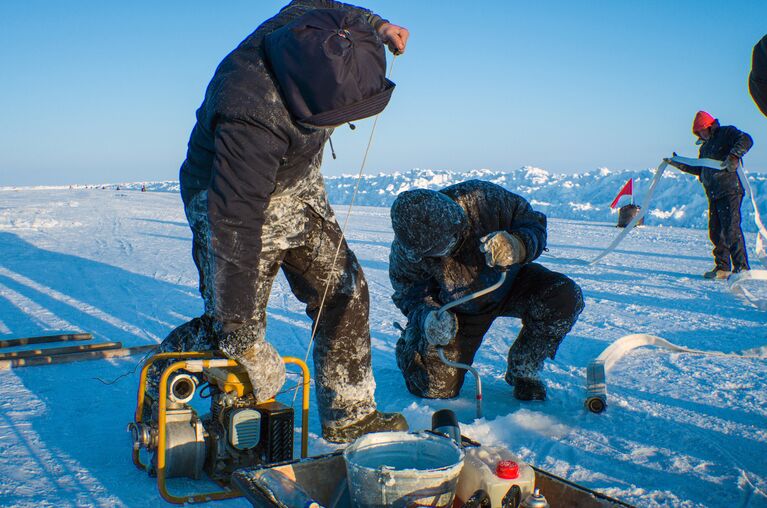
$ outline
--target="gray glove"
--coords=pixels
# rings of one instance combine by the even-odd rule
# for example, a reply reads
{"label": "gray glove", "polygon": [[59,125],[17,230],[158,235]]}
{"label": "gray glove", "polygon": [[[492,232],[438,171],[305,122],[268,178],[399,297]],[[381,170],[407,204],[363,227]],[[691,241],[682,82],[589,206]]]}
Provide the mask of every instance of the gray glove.
{"label": "gray glove", "polygon": [[226,334],[219,344],[219,348],[231,359],[236,360],[246,371],[253,387],[253,393],[258,403],[264,402],[275,397],[285,383],[286,373],[284,362],[275,348],[263,338],[263,327],[256,324],[246,324]]}
{"label": "gray glove", "polygon": [[437,346],[443,346],[448,344],[455,338],[458,328],[458,323],[456,315],[449,311],[441,313],[437,310],[433,310],[426,314],[423,321],[422,333],[429,344]]}
{"label": "gray glove", "polygon": [[722,167],[725,171],[730,172],[737,172],[738,168],[740,164],[740,159],[737,157],[732,155],[728,155],[722,163]]}
{"label": "gray glove", "polygon": [[505,269],[515,264],[522,263],[525,259],[527,254],[525,245],[517,236],[504,231],[496,231],[485,236],[480,239],[480,251],[485,253],[486,262],[488,266]]}

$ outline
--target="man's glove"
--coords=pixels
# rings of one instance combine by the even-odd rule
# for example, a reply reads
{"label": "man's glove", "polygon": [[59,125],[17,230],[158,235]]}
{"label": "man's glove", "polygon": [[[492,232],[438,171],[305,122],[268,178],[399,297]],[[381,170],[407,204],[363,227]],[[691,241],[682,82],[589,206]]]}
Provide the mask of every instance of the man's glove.
{"label": "man's glove", "polygon": [[736,172],[740,164],[740,159],[736,156],[732,155],[728,155],[726,159],[723,161],[722,166],[726,172]]}
{"label": "man's glove", "polygon": [[673,160],[672,159],[677,156],[677,152],[673,152],[673,156],[670,158],[663,158],[663,162],[667,163],[669,165],[678,169],[680,168],[680,163],[677,162]]}
{"label": "man's glove", "polygon": [[257,403],[264,402],[275,397],[285,383],[286,373],[284,362],[275,348],[264,339],[262,326],[254,323],[243,325],[226,334],[219,344],[219,348],[229,358],[237,361],[246,371],[253,387],[253,392]]}
{"label": "man's glove", "polygon": [[423,320],[422,333],[429,344],[437,346],[444,346],[450,343],[456,336],[458,328],[458,323],[456,315],[450,311],[446,311],[441,313],[436,309],[427,313]]}
{"label": "man's glove", "polygon": [[527,254],[525,245],[517,236],[504,231],[496,231],[485,236],[480,239],[480,251],[485,253],[486,262],[488,266],[505,269],[513,265],[524,261]]}

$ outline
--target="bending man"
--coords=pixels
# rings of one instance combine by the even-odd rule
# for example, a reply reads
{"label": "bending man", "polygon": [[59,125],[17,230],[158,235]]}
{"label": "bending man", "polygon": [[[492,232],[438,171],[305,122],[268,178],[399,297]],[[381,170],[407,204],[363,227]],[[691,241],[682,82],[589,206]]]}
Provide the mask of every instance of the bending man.
{"label": "bending man", "polygon": [[[393,300],[409,321],[396,347],[397,361],[410,392],[417,396],[429,398],[446,398],[458,396],[466,371],[446,366],[439,358],[436,347],[444,347],[445,356],[455,362],[471,364],[487,330],[497,317],[514,317],[522,319],[522,329],[509,350],[505,380],[514,387],[514,396],[521,400],[545,400],[546,389],[540,375],[545,359],[554,357],[561,342],[572,327],[583,308],[583,298],[579,286],[566,276],[534,263],[546,246],[546,216],[532,209],[525,199],[489,182],[473,180],[454,185],[438,191],[419,189],[401,193],[392,206],[391,215],[395,236],[390,256],[390,279],[394,289]],[[499,279],[499,270],[507,270],[507,280],[497,290],[441,314],[436,312],[442,305],[489,286]]]}
{"label": "bending man", "polygon": [[[161,351],[195,351],[217,349],[246,368],[258,402],[272,398],[284,385],[285,369],[278,352],[265,340],[266,308],[273,281],[281,267],[295,296],[303,302],[316,328],[313,356],[319,409],[324,438],[337,442],[350,441],[367,432],[408,428],[401,414],[378,412],[375,405],[368,316],[369,304],[368,290],[362,270],[345,240],[328,203],[320,168],[323,149],[334,126],[377,114],[386,106],[394,85],[385,78],[384,42],[394,51],[403,52],[409,32],[366,10],[330,0],[294,0],[250,35],[220,63],[204,97],[180,173],[181,193],[193,237],[193,256],[198,269],[206,313],[174,330],[163,342]],[[161,364],[152,374],[149,393],[155,392]],[[320,317],[318,313],[326,282],[330,284]],[[334,265],[334,257],[339,246],[341,251]]]}

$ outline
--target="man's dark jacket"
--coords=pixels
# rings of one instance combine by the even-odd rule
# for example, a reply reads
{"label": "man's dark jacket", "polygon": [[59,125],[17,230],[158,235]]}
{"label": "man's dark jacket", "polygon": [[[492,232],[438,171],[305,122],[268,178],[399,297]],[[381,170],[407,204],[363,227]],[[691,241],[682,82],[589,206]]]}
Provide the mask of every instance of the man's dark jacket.
{"label": "man's dark jacket", "polygon": [[266,209],[272,196],[289,195],[307,203],[322,217],[332,217],[319,171],[323,148],[332,130],[304,127],[294,122],[286,108],[278,86],[266,62],[263,46],[265,36],[313,9],[343,9],[358,12],[376,29],[383,22],[381,18],[361,8],[329,0],[294,0],[250,35],[220,63],[207,89],[203,103],[196,113],[197,121],[190,137],[186,159],[180,170],[181,192],[185,205],[200,192],[207,190],[208,214],[211,231],[211,248],[214,270],[216,317],[225,322],[242,323],[250,318],[256,305],[254,288],[258,279],[258,263],[262,247],[261,234]]}
{"label": "man's dark jacket", "polygon": [[[435,308],[468,294],[488,287],[496,282],[500,275],[498,271],[487,266],[484,254],[480,250],[480,238],[495,231],[505,231],[517,235],[525,244],[527,255],[525,262],[531,262],[540,256],[546,245],[547,234],[545,214],[534,211],[524,198],[490,182],[472,180],[453,185],[440,191],[458,203],[466,213],[469,225],[460,239],[456,251],[444,258],[425,258],[416,264],[409,262],[396,238],[392,245],[390,256],[390,280],[395,291],[392,297],[396,305],[410,320],[419,319],[426,310]],[[495,310],[506,297],[521,266],[517,264],[509,269],[504,287],[478,299],[466,303],[456,308],[457,312],[469,314],[481,314]],[[414,220],[412,227],[418,227]]]}
{"label": "man's dark jacket", "polygon": [[[699,149],[699,158],[709,158],[722,161],[726,160],[729,155],[741,159],[753,144],[751,136],[733,126],[719,126],[717,121],[712,128],[712,135]],[[718,170],[706,167],[682,166],[681,170],[698,176],[704,187],[709,199],[716,199],[728,195],[742,195],[744,191],[739,179],[737,172],[724,169]]]}
{"label": "man's dark jacket", "polygon": [[749,89],[753,99],[763,114],[767,117],[767,34],[754,46],[752,57],[752,68],[749,78]]}

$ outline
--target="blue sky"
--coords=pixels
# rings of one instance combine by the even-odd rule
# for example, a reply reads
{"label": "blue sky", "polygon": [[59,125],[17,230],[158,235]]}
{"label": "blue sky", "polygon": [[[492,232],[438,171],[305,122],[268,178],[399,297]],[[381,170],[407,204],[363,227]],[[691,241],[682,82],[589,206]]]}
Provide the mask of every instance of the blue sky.
{"label": "blue sky", "polygon": [[[753,135],[756,144],[745,160],[750,170],[767,170],[767,119],[760,115],[747,92],[752,45],[767,32],[767,0],[695,1],[502,1],[370,0],[363,5],[412,31],[408,51],[395,62],[393,79],[398,85],[389,107],[382,114],[365,173],[423,168],[462,170],[476,168],[511,169],[530,164],[556,172],[584,171],[599,167],[638,170],[653,166],[673,150],[688,156],[697,154],[690,128],[694,113],[701,108]],[[276,12],[285,3],[263,0],[126,2],[25,0],[0,2],[0,106],[4,123],[0,140],[0,185],[30,185],[175,179],[203,92],[218,62],[262,21]],[[357,173],[372,122],[367,120],[354,132],[342,127],[333,136],[338,159],[325,158],[325,174]]]}

